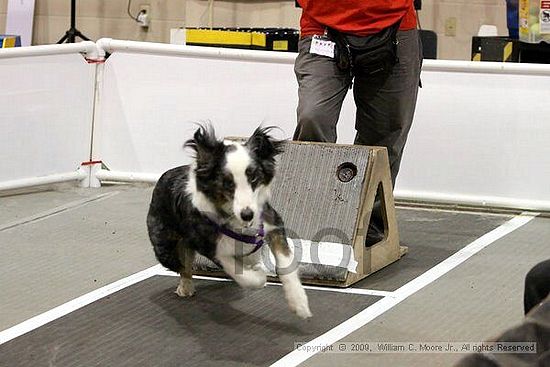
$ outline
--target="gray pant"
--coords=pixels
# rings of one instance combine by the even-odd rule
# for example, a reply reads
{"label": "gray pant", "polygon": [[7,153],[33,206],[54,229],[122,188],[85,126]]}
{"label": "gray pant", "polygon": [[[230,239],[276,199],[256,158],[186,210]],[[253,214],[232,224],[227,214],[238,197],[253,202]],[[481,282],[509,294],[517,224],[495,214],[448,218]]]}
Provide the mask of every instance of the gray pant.
{"label": "gray pant", "polygon": [[[356,131],[355,144],[386,147],[388,151],[392,180],[395,183],[408,133],[412,123],[417,97],[422,59],[421,45],[417,30],[398,31],[398,42],[397,52],[399,60],[390,74],[374,76],[356,76],[353,80],[353,90],[355,103],[357,108],[355,126]],[[295,72],[298,83],[299,104],[297,110],[297,127],[294,134],[294,140],[308,141],[335,142],[337,138],[336,127],[344,99],[352,81],[350,74],[338,69],[334,59],[309,53],[311,37],[305,37],[299,41],[299,54],[295,62]],[[374,218],[378,217],[382,215],[377,212]]]}

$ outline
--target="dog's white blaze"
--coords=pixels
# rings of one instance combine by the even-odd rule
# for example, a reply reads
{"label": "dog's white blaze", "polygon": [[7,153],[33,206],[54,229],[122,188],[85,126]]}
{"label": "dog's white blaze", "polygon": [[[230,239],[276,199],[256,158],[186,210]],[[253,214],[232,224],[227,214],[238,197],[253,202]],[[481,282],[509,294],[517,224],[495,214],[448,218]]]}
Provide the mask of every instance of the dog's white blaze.
{"label": "dog's white blaze", "polygon": [[232,173],[235,186],[235,190],[233,204],[233,211],[236,217],[240,218],[240,214],[242,210],[249,208],[253,211],[255,219],[259,210],[259,198],[260,190],[253,191],[247,179],[246,170],[248,166],[252,163],[252,159],[244,146],[240,144],[232,144],[235,148],[235,150],[230,152],[226,155],[226,167],[228,171]]}

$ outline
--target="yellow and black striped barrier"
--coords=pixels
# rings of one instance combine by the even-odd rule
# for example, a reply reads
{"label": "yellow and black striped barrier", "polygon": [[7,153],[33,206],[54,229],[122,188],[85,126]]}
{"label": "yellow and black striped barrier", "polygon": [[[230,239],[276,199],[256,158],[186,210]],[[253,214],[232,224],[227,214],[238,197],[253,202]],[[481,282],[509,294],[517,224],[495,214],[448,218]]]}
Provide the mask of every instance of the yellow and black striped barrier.
{"label": "yellow and black striped barrier", "polygon": [[21,46],[20,36],[14,35],[0,35],[0,48],[4,48],[19,47]]}
{"label": "yellow and black striped barrier", "polygon": [[504,37],[472,37],[472,61],[483,61],[506,62],[519,62],[519,45],[517,40]]}
{"label": "yellow and black striped barrier", "polygon": [[296,29],[286,28],[217,28],[213,29],[195,28],[185,28],[185,35],[186,44],[190,45],[252,49],[289,52],[297,52],[297,46],[300,32]]}

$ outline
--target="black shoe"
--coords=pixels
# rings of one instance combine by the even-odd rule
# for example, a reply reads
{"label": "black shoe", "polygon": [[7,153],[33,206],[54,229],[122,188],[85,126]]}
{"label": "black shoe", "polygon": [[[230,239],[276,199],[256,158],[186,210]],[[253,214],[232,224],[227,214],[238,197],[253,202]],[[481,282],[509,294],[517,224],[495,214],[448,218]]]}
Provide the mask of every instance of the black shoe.
{"label": "black shoe", "polygon": [[369,228],[367,233],[367,237],[365,241],[365,247],[369,247],[379,242],[385,238],[383,230],[380,230],[379,227],[372,223],[370,225],[369,223]]}

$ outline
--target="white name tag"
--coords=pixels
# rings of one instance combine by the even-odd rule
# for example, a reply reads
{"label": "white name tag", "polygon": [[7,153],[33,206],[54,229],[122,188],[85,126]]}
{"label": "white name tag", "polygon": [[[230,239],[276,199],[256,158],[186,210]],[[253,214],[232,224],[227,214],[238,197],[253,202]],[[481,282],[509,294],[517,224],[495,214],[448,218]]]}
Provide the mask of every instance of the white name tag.
{"label": "white name tag", "polygon": [[313,36],[310,49],[309,51],[311,54],[315,54],[329,57],[334,58],[335,43],[331,41],[325,37],[317,36]]}

